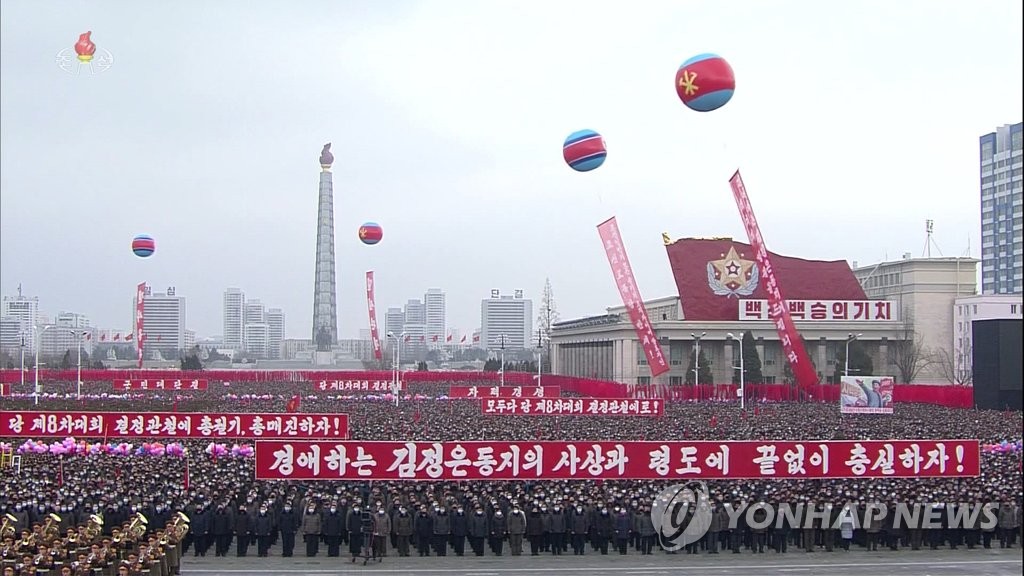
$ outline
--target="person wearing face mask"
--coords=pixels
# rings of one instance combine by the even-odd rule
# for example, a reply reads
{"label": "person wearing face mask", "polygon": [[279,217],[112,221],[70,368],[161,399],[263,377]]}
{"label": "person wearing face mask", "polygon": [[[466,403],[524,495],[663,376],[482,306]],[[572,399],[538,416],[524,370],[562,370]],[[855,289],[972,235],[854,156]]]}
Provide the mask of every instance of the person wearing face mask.
{"label": "person wearing face mask", "polygon": [[416,538],[416,543],[418,554],[422,557],[430,555],[430,544],[433,533],[433,521],[427,510],[426,506],[421,506],[419,512],[416,516],[414,523]]}
{"label": "person wearing face mask", "polygon": [[400,557],[409,557],[410,545],[411,538],[414,532],[414,519],[405,506],[400,506],[392,521],[392,530],[396,536],[395,540],[396,548]]}
{"label": "person wearing face mask", "polygon": [[507,520],[507,526],[510,552],[512,556],[518,556],[522,554],[522,548],[523,538],[526,531],[526,518],[519,506],[515,504]]}
{"label": "person wearing face mask", "polygon": [[561,555],[565,549],[565,545],[567,526],[566,516],[562,511],[560,505],[556,503],[548,517],[549,542],[552,555]]}
{"label": "person wearing face mask", "polygon": [[[365,512],[360,505],[354,505],[346,518],[345,526],[348,532],[349,542],[349,551],[351,555],[351,562],[355,562],[357,557],[361,554],[364,543],[364,535],[362,530]],[[370,546],[370,543],[365,544]]]}
{"label": "person wearing face mask", "polygon": [[583,555],[585,550],[585,542],[586,536],[590,530],[590,516],[582,505],[577,505],[567,522],[570,536],[572,541],[573,555]]}
{"label": "person wearing face mask", "polygon": [[314,504],[310,501],[301,519],[300,531],[306,544],[306,557],[313,557],[317,556],[321,535],[322,520],[320,515],[317,511]]}
{"label": "person wearing face mask", "polygon": [[237,557],[245,557],[251,541],[251,537],[253,530],[253,520],[244,506],[240,506],[238,511],[235,516],[235,533],[237,541],[236,548],[236,553]]}
{"label": "person wearing face mask", "polygon": [[433,544],[435,551],[438,556],[447,556],[448,543],[451,536],[451,519],[445,506],[441,505],[436,508],[432,518],[433,526]]}
{"label": "person wearing face mask", "polygon": [[508,524],[507,519],[500,507],[494,509],[493,515],[490,519],[489,524],[489,544],[493,553],[497,556],[502,556],[503,550],[504,540],[508,534]]}
{"label": "person wearing face mask", "polygon": [[326,514],[323,515],[321,527],[323,538],[327,546],[327,555],[329,558],[334,557],[339,557],[340,553],[341,536],[346,519],[339,511],[337,503],[332,502]]}
{"label": "person wearing face mask", "polygon": [[597,550],[603,555],[608,555],[608,544],[614,533],[614,525],[613,520],[607,507],[602,506],[597,515],[594,523],[591,527],[592,542]]}
{"label": "person wearing face mask", "polygon": [[254,524],[254,532],[257,539],[257,543],[258,557],[267,557],[274,528],[274,519],[270,515],[267,507],[264,505],[259,508]]}
{"label": "person wearing face mask", "polygon": [[277,516],[277,526],[280,530],[282,546],[282,557],[292,557],[294,550],[296,533],[300,526],[301,518],[293,509],[291,501],[287,501]]}
{"label": "person wearing face mask", "polygon": [[462,505],[460,503],[455,510],[455,514],[451,515],[451,543],[456,556],[463,556],[465,549],[465,542],[468,532],[468,518]]}
{"label": "person wearing face mask", "polygon": [[[639,537],[639,550],[642,555],[650,555],[652,552],[653,545],[656,534],[650,507],[645,504],[640,510],[634,528]],[[713,538],[717,543],[717,531],[713,533],[709,533],[709,541]],[[713,553],[717,553],[716,548]]]}
{"label": "person wearing face mask", "polygon": [[387,545],[388,537],[392,532],[392,521],[381,503],[373,519],[372,544],[372,557],[380,562],[387,554]]}
{"label": "person wearing face mask", "polygon": [[220,557],[226,556],[228,550],[232,539],[233,517],[223,502],[218,505],[217,510],[213,516],[212,523],[212,534],[216,541],[215,550],[215,556]]}
{"label": "person wearing face mask", "polygon": [[467,533],[469,540],[471,549],[475,556],[484,556],[484,540],[488,535],[488,519],[482,508],[478,504],[467,519]]}
{"label": "person wearing face mask", "polygon": [[527,515],[526,524],[526,535],[530,543],[531,555],[537,557],[542,547],[542,540],[544,532],[544,520],[541,514],[539,507],[534,506]]}

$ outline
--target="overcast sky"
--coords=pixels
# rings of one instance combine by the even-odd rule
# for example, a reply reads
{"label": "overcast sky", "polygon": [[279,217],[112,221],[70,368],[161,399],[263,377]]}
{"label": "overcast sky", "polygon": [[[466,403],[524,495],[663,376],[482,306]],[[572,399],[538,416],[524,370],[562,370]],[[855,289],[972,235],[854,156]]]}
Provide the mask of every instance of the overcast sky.
{"label": "overcast sky", "polygon": [[[944,255],[980,254],[978,136],[1020,119],[1022,107],[1022,17],[1020,0],[979,1],[729,2],[503,1],[104,2],[3,0],[0,15],[0,292],[14,295],[20,282],[49,315],[64,310],[87,313],[98,327],[130,329],[134,284],[147,280],[157,291],[172,285],[188,299],[188,326],[203,336],[222,334],[222,291],[231,285],[286,311],[288,337],[310,337],[319,154],[324,142],[333,142],[340,335],[354,338],[367,324],[362,275],[375,269],[381,311],[438,286],[447,291],[449,324],[466,332],[480,325],[480,302],[494,287],[536,298],[549,276],[563,319],[598,313],[620,301],[594,226],[616,215],[645,299],[676,293],[660,233],[677,237],[730,236],[746,240],[727,180],[740,167],[769,248],[779,254],[870,263],[924,250],[926,219],[935,219],[935,239]],[[680,62],[702,52],[717,52],[730,62],[738,79],[735,96],[726,107],[704,115],[683,107],[672,86]],[[603,168],[576,174],[563,163],[560,147],[567,134],[586,127],[603,133],[610,151]],[[57,66],[56,55],[85,31],[116,60],[106,73],[71,75]],[[359,244],[355,230],[367,219],[381,223],[385,239],[374,247]],[[158,252],[147,260],[131,255],[130,240],[140,232],[154,236]]]}

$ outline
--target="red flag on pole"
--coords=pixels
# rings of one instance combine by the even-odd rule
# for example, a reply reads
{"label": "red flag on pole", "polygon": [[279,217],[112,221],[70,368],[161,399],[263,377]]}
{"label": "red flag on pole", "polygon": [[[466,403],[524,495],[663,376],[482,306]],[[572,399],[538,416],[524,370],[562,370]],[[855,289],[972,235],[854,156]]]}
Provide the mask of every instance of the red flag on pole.
{"label": "red flag on pole", "polygon": [[415,423],[419,423],[421,417],[420,412],[418,409],[414,412],[413,417],[413,422]]}
{"label": "red flag on pole", "polygon": [[297,394],[290,399],[286,405],[286,412],[293,413],[298,411],[300,407],[301,401],[301,396]]}

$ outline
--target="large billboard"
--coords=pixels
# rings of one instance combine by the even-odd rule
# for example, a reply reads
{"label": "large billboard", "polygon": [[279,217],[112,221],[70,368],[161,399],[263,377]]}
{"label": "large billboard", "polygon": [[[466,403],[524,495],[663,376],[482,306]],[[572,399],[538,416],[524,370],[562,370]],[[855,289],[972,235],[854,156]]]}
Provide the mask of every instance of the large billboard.
{"label": "large billboard", "polygon": [[893,397],[894,381],[892,377],[882,376],[844,376],[842,379],[840,400],[842,413],[847,414],[867,413],[872,414],[893,414]]}

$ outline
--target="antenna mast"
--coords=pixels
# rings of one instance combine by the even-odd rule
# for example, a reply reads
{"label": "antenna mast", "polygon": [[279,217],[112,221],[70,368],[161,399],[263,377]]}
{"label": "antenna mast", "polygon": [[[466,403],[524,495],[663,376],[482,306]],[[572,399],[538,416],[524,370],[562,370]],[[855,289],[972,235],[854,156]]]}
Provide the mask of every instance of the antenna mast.
{"label": "antenna mast", "polygon": [[933,238],[934,222],[932,219],[926,219],[926,240],[922,256],[926,258],[931,258],[931,249],[933,245],[941,257],[942,256],[942,252],[938,245]]}

